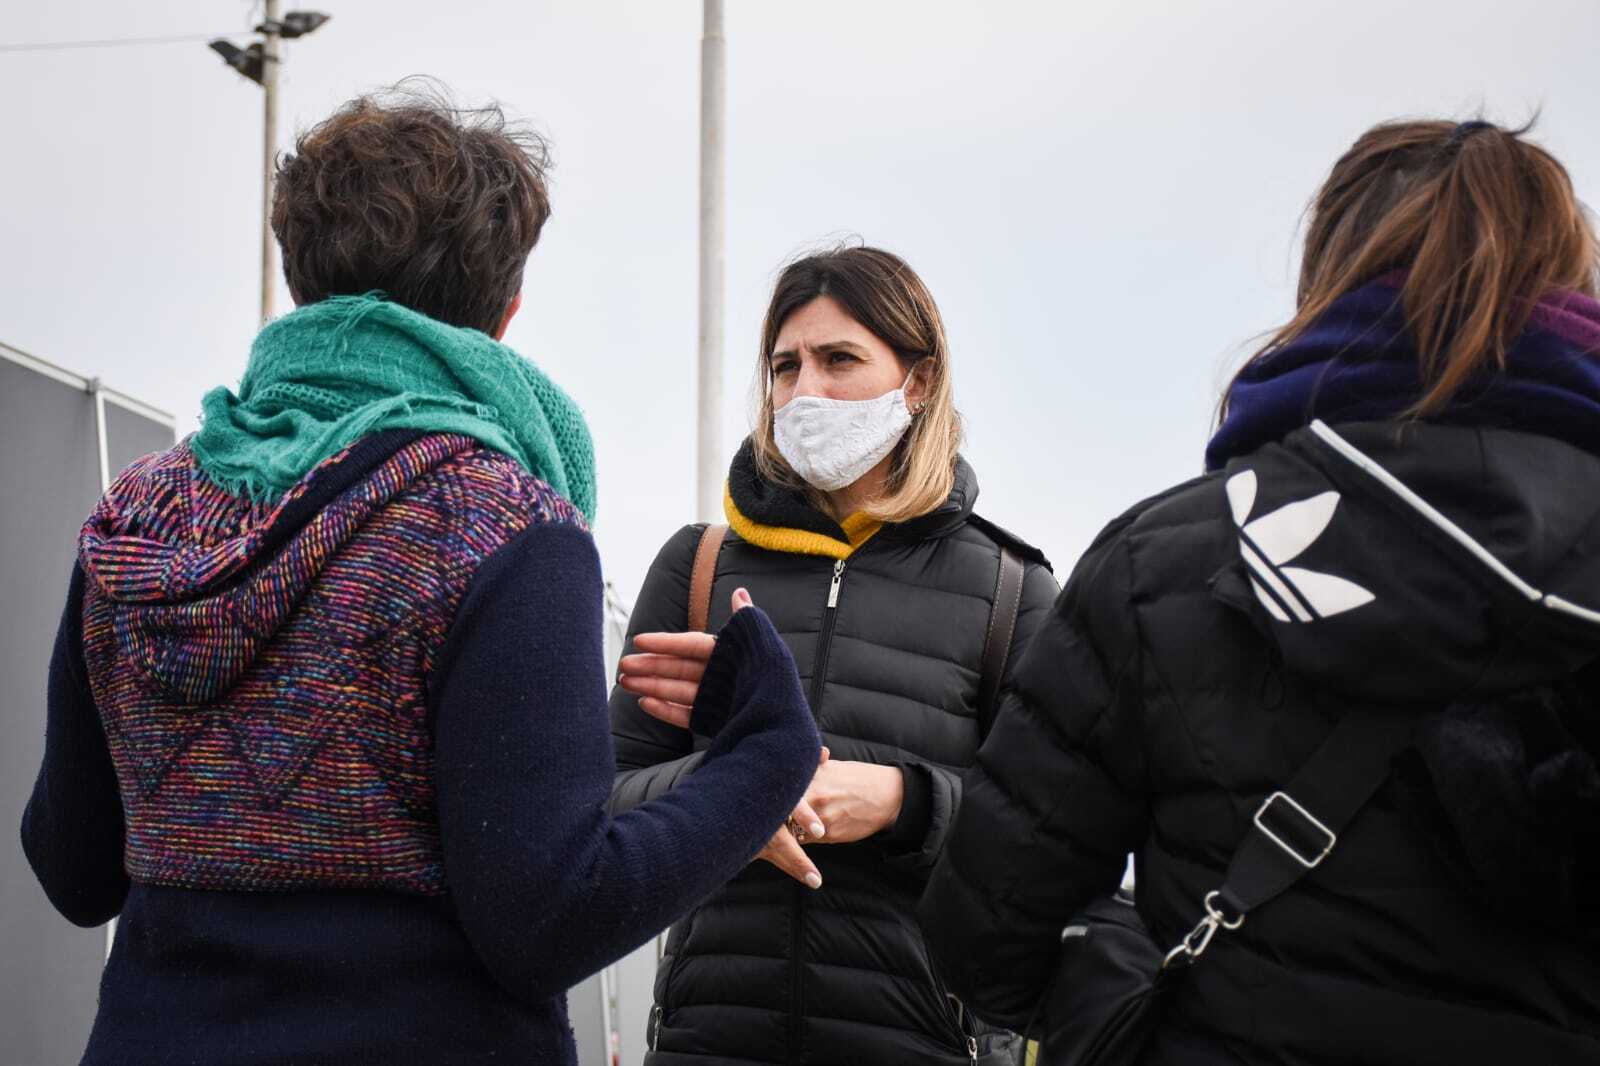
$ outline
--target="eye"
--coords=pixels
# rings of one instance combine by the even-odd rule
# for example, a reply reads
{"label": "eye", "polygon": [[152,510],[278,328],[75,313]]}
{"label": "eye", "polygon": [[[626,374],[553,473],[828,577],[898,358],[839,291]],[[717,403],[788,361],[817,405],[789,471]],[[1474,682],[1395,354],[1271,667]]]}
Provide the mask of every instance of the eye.
{"label": "eye", "polygon": [[848,352],[840,350],[830,353],[829,358],[830,365],[840,365],[848,363],[860,362],[859,358]]}
{"label": "eye", "polygon": [[772,367],[772,373],[776,377],[792,372],[798,369],[798,361],[793,359],[784,359],[774,363]]}

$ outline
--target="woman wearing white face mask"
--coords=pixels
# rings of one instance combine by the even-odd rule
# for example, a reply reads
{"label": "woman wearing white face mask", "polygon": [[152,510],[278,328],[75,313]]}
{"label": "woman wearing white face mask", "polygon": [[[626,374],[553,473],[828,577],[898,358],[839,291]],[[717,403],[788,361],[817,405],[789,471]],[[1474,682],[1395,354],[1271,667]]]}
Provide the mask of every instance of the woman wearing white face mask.
{"label": "woman wearing white face mask", "polygon": [[687,526],[664,545],[641,590],[611,711],[619,771],[611,803],[619,811],[666,793],[695,768],[709,739],[683,729],[727,594],[740,585],[764,606],[793,652],[826,745],[822,764],[794,816],[746,871],[672,930],[647,1030],[654,1066],[737,1063],[874,1064],[1013,1062],[1018,1041],[973,1019],[933,969],[912,912],[961,801],[961,771],[972,763],[1009,664],[1048,610],[1058,589],[1042,554],[973,513],[978,482],[958,451],[962,427],[953,400],[946,340],[937,307],[919,278],[897,256],[857,246],[802,258],[781,273],[763,327],[757,426],[731,463],[725,503],[728,527]]}

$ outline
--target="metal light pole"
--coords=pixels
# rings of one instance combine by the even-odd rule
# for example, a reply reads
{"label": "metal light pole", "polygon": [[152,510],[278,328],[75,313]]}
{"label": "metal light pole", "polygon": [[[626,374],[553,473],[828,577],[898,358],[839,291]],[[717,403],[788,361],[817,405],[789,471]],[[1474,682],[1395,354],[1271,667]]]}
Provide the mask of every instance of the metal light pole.
{"label": "metal light pole", "polygon": [[208,45],[227,65],[244,77],[261,85],[264,91],[261,278],[261,325],[272,317],[276,274],[276,247],[270,224],[273,195],[272,182],[276,150],[277,104],[282,40],[299,38],[314,31],[329,20],[330,16],[316,11],[291,11],[280,18],[280,0],[264,0],[264,18],[255,30],[262,38],[241,49],[225,38],[213,39]]}
{"label": "metal light pole", "polygon": [[271,228],[272,194],[277,124],[277,95],[279,80],[281,28],[279,17],[280,0],[264,0],[262,67],[262,81],[264,101],[264,143],[262,197],[261,302],[260,319],[263,326],[272,318],[276,273],[275,241]]}
{"label": "metal light pole", "polygon": [[699,520],[715,522],[721,513],[724,462],[720,430],[724,336],[725,257],[725,146],[724,127],[726,79],[722,0],[703,0],[703,35],[701,45],[700,190],[699,237],[698,386],[696,514]]}

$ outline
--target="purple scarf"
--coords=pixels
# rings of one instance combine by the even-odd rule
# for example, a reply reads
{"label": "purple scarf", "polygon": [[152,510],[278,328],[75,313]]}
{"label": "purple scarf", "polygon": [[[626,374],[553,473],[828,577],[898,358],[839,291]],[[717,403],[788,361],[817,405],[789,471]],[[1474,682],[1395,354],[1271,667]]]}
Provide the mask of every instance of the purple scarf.
{"label": "purple scarf", "polygon": [[[1248,364],[1231,388],[1227,416],[1206,448],[1206,469],[1215,470],[1319,418],[1330,423],[1385,420],[1397,417],[1418,401],[1423,394],[1414,347],[1405,325],[1398,278],[1386,277],[1345,294],[1308,330],[1289,344]],[[1510,347],[1505,371],[1488,373],[1463,388],[1446,408],[1428,417],[1431,422],[1508,427],[1557,438],[1600,455],[1600,302],[1576,292],[1547,295],[1536,305],[1527,328]]]}

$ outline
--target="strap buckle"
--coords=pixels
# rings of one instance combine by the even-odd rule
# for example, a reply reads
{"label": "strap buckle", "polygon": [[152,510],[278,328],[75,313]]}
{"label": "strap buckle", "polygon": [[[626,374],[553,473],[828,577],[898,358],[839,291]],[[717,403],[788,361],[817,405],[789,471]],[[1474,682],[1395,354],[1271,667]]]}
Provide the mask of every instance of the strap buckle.
{"label": "strap buckle", "polygon": [[[1264,801],[1253,817],[1253,823],[1264,835],[1303,867],[1309,870],[1320,864],[1333,849],[1337,841],[1337,835],[1284,791],[1275,791]],[[1269,811],[1279,800],[1295,813],[1311,831],[1325,838],[1319,852],[1309,857],[1269,828],[1264,819]]]}

